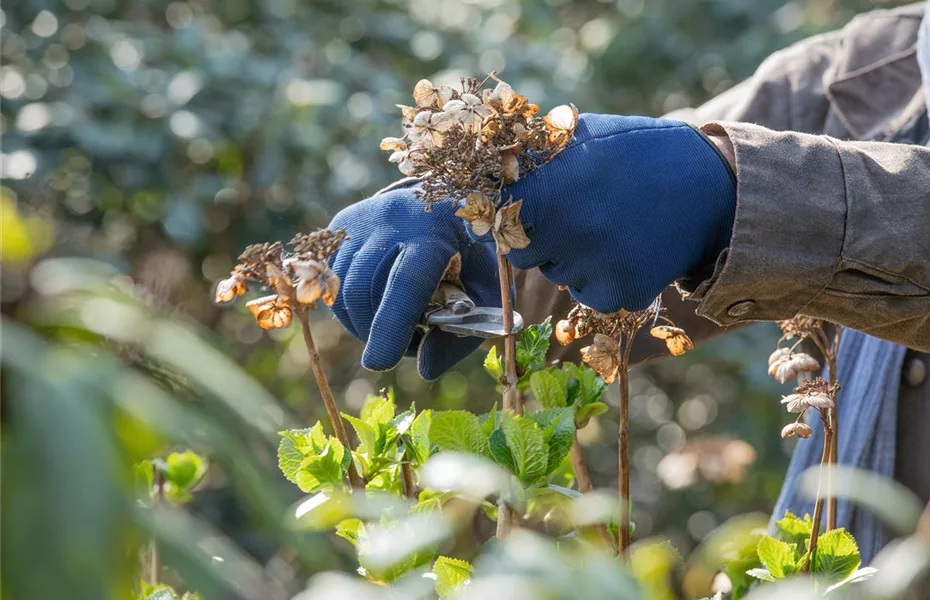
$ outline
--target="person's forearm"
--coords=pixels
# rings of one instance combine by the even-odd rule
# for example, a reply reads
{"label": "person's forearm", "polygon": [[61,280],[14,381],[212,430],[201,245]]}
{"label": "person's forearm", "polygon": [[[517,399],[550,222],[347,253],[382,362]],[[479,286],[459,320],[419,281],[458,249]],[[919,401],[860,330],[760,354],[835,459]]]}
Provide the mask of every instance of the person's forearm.
{"label": "person's forearm", "polygon": [[692,297],[702,301],[697,313],[726,325],[753,320],[779,320],[801,313],[830,320],[916,349],[930,350],[930,147],[864,142],[845,142],[822,136],[772,131],[758,126],[739,123],[719,123],[703,128],[725,155],[730,151],[737,174],[737,213],[731,245],[712,276],[693,290]]}

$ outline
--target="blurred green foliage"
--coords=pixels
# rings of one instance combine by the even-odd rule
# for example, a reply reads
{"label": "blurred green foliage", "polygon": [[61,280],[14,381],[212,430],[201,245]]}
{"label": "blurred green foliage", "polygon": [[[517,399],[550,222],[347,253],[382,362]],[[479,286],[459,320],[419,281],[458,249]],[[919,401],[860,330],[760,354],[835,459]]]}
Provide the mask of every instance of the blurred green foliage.
{"label": "blurred green foliage", "polygon": [[[324,226],[339,208],[377,190],[395,175],[376,143],[397,128],[395,103],[406,102],[414,81],[424,76],[440,81],[496,70],[531,100],[547,107],[571,101],[583,110],[655,114],[700,103],[745,78],[772,50],[842,23],[872,4],[861,0],[757,1],[693,0],[396,0],[310,1],[23,0],[3,5],[0,78],[2,149],[2,301],[5,350],[3,387],[4,571],[44,562],[73,566],[74,580],[47,578],[31,597],[67,597],[56,585],[75,584],[68,597],[107,598],[88,566],[91,556],[110,567],[128,559],[118,551],[151,526],[133,507],[118,502],[125,467],[175,443],[209,450],[212,473],[192,504],[207,520],[226,531],[262,564],[295,554],[309,566],[312,545],[275,527],[278,512],[297,493],[275,472],[272,422],[307,424],[323,413],[307,381],[306,355],[295,329],[263,335],[244,310],[218,309],[211,304],[211,283],[227,273],[242,246],[250,242],[289,239],[294,232]],[[663,534],[683,553],[729,516],[752,510],[768,511],[780,485],[787,454],[777,432],[783,417],[762,366],[775,334],[764,326],[715,340],[682,359],[660,361],[635,370],[632,402],[636,536]],[[481,357],[474,357],[433,385],[418,380],[412,363],[384,375],[365,372],[357,365],[361,347],[327,317],[317,316],[313,329],[338,398],[355,411],[369,394],[388,384],[419,407],[489,409],[495,397],[494,382],[479,374]],[[143,349],[120,334],[133,321],[106,302],[83,303],[74,323],[48,325],[46,309],[64,269],[30,270],[36,258],[46,253],[96,258],[127,274],[156,311],[141,318],[164,326]],[[748,441],[758,455],[741,484],[716,485],[699,476],[693,484],[670,492],[655,473],[659,460],[700,436],[726,432]],[[613,409],[580,431],[596,484],[613,486],[616,469]],[[85,526],[79,538],[61,538],[52,550],[28,541],[46,539],[79,516]],[[162,535],[183,555],[182,534],[210,536],[181,522]],[[235,362],[256,380],[231,374]],[[199,323],[195,335],[175,323]],[[41,439],[17,433],[48,431]]]}

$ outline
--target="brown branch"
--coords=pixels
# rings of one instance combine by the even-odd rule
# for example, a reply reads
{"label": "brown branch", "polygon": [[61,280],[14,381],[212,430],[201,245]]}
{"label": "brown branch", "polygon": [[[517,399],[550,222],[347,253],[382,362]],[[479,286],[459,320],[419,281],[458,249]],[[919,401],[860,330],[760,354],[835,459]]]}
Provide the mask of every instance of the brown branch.
{"label": "brown branch", "polygon": [[833,433],[829,428],[827,421],[824,421],[825,436],[821,462],[821,471],[819,475],[817,496],[812,524],[812,529],[808,545],[809,551],[801,572],[809,572],[811,563],[815,554],[820,532],[820,527],[824,505],[824,498],[822,494],[822,490],[824,483],[824,470],[832,468],[827,463],[832,452],[832,443]]}
{"label": "brown branch", "polygon": [[[838,348],[839,334],[835,336],[832,345],[821,327],[811,339],[823,356],[829,373],[829,381],[832,386],[837,383],[836,364],[836,353]],[[826,489],[826,532],[837,528],[837,499],[833,492],[833,472],[831,468],[827,474]],[[832,432],[830,448],[826,461],[827,465],[836,465],[838,460],[838,398],[834,396],[834,407],[829,410],[828,416],[829,426]]]}
{"label": "brown branch", "polygon": [[401,469],[404,495],[415,502],[417,499],[417,491],[412,468],[409,462],[404,459],[401,463]]}
{"label": "brown branch", "polygon": [[[336,437],[345,448],[346,452],[350,452],[352,447],[346,429],[322,366],[320,357],[316,349],[309,326],[309,321],[307,308],[298,306],[294,308],[309,355],[309,365],[319,390],[330,421]],[[348,474],[350,485],[354,488],[364,488],[364,483],[357,472],[353,460],[349,466]]]}
{"label": "brown branch", "polygon": [[[594,490],[590,474],[584,459],[580,443],[576,432],[570,452],[570,456],[579,491],[584,494],[590,493]],[[602,522],[593,527],[597,533],[609,550],[616,552],[616,541]]]}
{"label": "brown branch", "polygon": [[[511,271],[509,263],[504,255],[498,254],[498,272],[501,295],[503,316],[503,326],[507,334],[504,339],[505,380],[503,384],[502,403],[503,412],[513,412],[522,413],[522,408],[517,387],[517,379],[515,348],[515,337],[512,333],[514,321],[511,293]],[[496,533],[497,539],[503,539],[508,535],[512,527],[512,512],[503,499],[498,502],[498,515]]]}
{"label": "brown branch", "polygon": [[619,370],[620,401],[618,435],[618,489],[620,506],[619,523],[619,554],[623,560],[628,559],[628,554],[631,541],[630,531],[631,509],[632,504],[630,484],[629,403],[629,363],[633,339],[636,332],[636,328],[627,333]]}

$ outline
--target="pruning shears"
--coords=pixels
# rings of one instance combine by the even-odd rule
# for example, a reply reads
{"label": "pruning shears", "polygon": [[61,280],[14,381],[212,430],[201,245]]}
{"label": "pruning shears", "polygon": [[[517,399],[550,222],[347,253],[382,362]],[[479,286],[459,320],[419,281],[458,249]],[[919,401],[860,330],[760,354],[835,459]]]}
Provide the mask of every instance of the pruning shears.
{"label": "pruning shears", "polygon": [[[462,336],[472,336],[486,338],[502,337],[508,333],[504,330],[503,311],[500,307],[480,307],[459,287],[452,283],[444,281],[440,285],[423,317],[423,324]],[[510,333],[515,334],[522,330],[524,323],[523,317],[514,310],[513,317],[513,327]]]}

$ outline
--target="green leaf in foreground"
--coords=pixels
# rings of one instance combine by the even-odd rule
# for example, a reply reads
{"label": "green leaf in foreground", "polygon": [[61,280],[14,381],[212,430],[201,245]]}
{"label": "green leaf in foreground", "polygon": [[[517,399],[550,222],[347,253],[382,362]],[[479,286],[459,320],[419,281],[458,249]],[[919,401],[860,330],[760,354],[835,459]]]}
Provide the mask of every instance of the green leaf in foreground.
{"label": "green leaf in foreground", "polygon": [[548,351],[552,334],[551,317],[547,317],[542,323],[531,325],[521,332],[516,342],[515,356],[518,369],[526,373],[542,369],[545,364],[545,356]]}
{"label": "green leaf in foreground", "polygon": [[495,381],[500,382],[504,381],[505,370],[503,360],[498,354],[495,346],[492,346],[485,359],[483,365],[485,370]]}
{"label": "green leaf in foreground", "polygon": [[165,481],[164,491],[167,498],[174,502],[185,502],[190,500],[190,491],[198,484],[205,474],[208,466],[207,461],[193,451],[171,453],[165,460],[166,467],[164,471]]}
{"label": "green leaf in foreground", "polygon": [[543,431],[536,423],[528,418],[518,417],[507,414],[498,430],[491,436],[491,454],[494,460],[509,470],[527,485],[531,484],[547,474],[549,454]]}
{"label": "green leaf in foreground", "polygon": [[543,429],[544,439],[548,447],[548,456],[546,474],[553,472],[561,463],[569,451],[574,441],[575,429],[575,423],[571,408],[553,408],[543,410],[530,416],[531,420],[535,422]]}
{"label": "green leaf in foreground", "polygon": [[767,582],[775,582],[776,580],[772,574],[768,570],[764,568],[754,568],[746,571],[746,574],[756,579]]}
{"label": "green leaf in foreground", "polygon": [[856,571],[861,563],[861,557],[856,543],[852,535],[843,528],[838,528],[825,533],[820,536],[812,560],[812,572],[832,583],[842,581]]}
{"label": "green leaf in foreground", "polygon": [[432,572],[435,577],[434,583],[436,592],[440,600],[444,600],[470,580],[473,569],[471,565],[465,561],[443,556],[439,556],[433,566]]}
{"label": "green leaf in foreground", "polygon": [[806,515],[802,519],[788,511],[783,518],[775,523],[777,531],[777,538],[790,543],[796,543],[802,546],[806,547],[806,541],[809,540],[812,529],[812,519],[810,515]]}
{"label": "green leaf in foreground", "polygon": [[429,428],[429,440],[443,451],[458,451],[481,455],[487,455],[488,441],[482,429],[477,416],[467,411],[435,411],[432,416],[432,421]]}
{"label": "green leaf in foreground", "polygon": [[548,369],[532,373],[529,380],[530,389],[534,397],[543,408],[560,408],[566,406],[567,402],[566,390],[560,377],[553,372],[554,369]]}
{"label": "green leaf in foreground", "polygon": [[757,551],[759,559],[767,570],[777,579],[782,579],[796,573],[800,568],[800,558],[797,545],[784,542],[765,535],[758,544]]}

